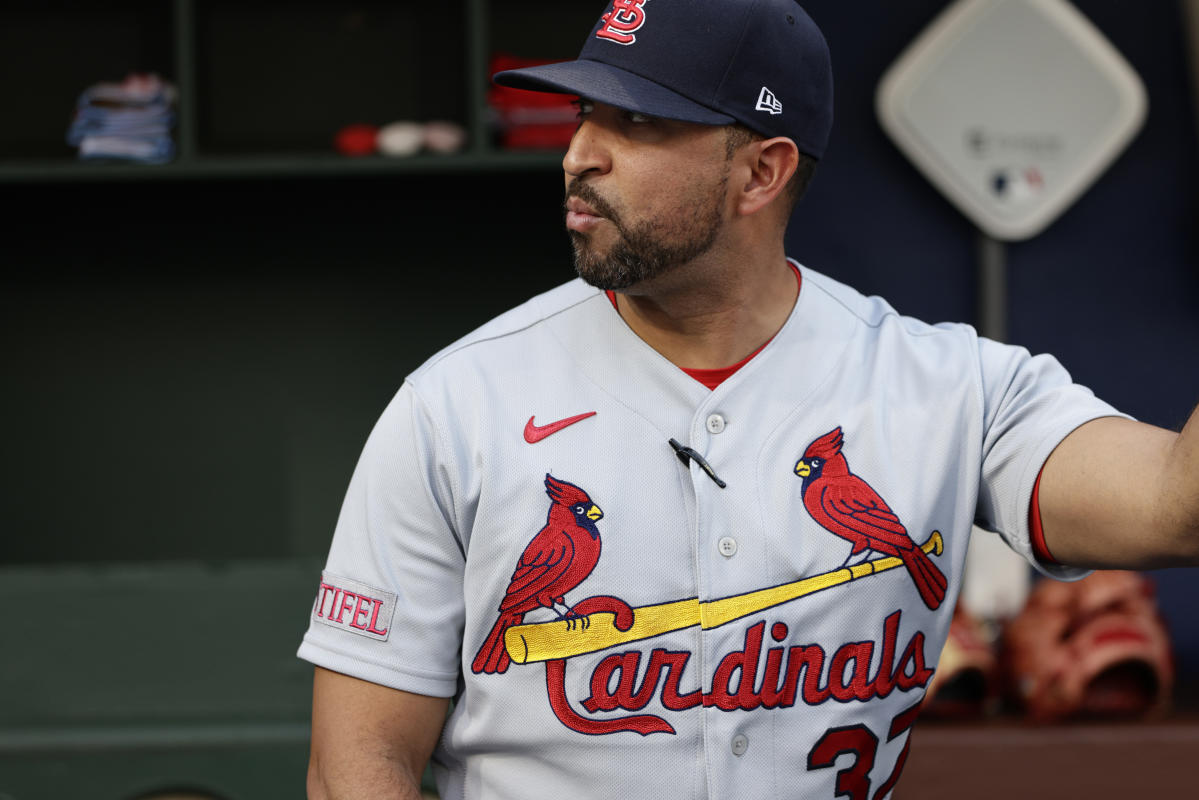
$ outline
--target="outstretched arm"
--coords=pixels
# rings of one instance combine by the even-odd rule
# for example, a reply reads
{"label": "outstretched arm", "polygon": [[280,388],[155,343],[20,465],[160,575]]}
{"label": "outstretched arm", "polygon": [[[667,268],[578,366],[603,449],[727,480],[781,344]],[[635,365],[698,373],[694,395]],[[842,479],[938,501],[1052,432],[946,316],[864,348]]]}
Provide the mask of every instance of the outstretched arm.
{"label": "outstretched arm", "polygon": [[1195,410],[1181,434],[1120,418],[1101,418],[1082,425],[1061,442],[1045,464],[1041,479],[1039,503],[1046,546],[1060,563],[1079,566],[1140,569],[1199,564],[1199,409]]}
{"label": "outstretched arm", "polygon": [[424,768],[442,730],[449,700],[413,694],[367,682],[317,667],[315,671],[311,752],[308,776],[308,795],[311,800],[333,800],[376,797],[380,800],[421,800],[420,783]]}

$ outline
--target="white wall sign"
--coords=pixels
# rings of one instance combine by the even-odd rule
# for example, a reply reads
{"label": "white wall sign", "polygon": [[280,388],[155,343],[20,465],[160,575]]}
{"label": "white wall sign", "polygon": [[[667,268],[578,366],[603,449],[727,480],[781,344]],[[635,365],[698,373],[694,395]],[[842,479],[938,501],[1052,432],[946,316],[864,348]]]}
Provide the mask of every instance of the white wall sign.
{"label": "white wall sign", "polygon": [[1003,240],[1023,240],[1040,233],[1073,203],[1121,153],[1143,124],[1147,108],[1146,92],[1138,76],[1099,31],[1066,0],[959,0],[942,13],[885,74],[876,96],[877,110],[884,129],[927,178],[987,234]]}

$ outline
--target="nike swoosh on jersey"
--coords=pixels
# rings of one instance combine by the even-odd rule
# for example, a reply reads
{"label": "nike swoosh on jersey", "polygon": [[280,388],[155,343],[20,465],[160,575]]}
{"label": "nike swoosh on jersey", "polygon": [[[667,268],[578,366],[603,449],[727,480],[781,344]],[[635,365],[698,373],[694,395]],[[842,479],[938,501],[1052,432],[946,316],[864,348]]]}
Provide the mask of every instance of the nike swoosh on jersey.
{"label": "nike swoosh on jersey", "polygon": [[524,439],[530,444],[534,444],[578,422],[596,415],[598,413],[594,411],[563,419],[543,426],[538,426],[534,424],[535,415],[528,420],[524,429]]}

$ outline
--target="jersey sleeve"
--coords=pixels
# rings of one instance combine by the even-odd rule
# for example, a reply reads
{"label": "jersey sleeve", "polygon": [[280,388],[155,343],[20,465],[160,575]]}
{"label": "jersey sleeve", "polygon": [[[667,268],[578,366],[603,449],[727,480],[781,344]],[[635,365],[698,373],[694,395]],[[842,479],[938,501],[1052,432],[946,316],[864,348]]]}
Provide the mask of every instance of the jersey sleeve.
{"label": "jersey sleeve", "polygon": [[1030,524],[1031,499],[1043,465],[1058,444],[1079,426],[1091,420],[1108,416],[1126,416],[1099,399],[1088,388],[1074,383],[1065,368],[1051,355],[1031,356],[1026,349],[978,339],[983,391],[984,436],[977,525],[1000,534],[1009,546],[1045,575],[1062,580],[1075,580],[1085,576],[1088,570],[1043,562],[1036,556]]}
{"label": "jersey sleeve", "polygon": [[298,656],[330,670],[412,693],[448,697],[456,692],[464,612],[463,591],[464,549],[454,524],[452,471],[441,436],[410,383],[406,383],[387,407],[369,437],[350,482]]}

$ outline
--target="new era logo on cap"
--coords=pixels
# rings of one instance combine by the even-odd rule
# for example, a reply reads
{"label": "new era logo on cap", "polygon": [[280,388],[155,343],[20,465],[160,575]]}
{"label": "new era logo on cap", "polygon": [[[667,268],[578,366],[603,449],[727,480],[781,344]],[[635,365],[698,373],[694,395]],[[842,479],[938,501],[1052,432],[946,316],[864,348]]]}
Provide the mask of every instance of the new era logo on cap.
{"label": "new era logo on cap", "polygon": [[765,111],[773,115],[778,115],[782,114],[782,104],[768,88],[764,86],[761,89],[756,106],[756,110],[761,111]]}

